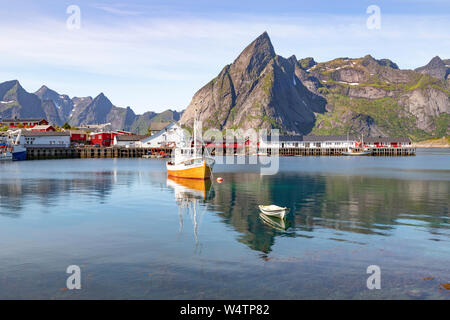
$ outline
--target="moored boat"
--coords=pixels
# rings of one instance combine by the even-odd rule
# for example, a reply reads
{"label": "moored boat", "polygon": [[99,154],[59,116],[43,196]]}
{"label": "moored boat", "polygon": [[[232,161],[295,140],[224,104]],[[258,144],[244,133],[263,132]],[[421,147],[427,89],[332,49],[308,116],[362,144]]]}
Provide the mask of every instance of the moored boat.
{"label": "moored boat", "polygon": [[12,154],[10,152],[6,151],[7,152],[0,152],[0,161],[10,161],[14,158],[12,158]]}
{"label": "moored boat", "polygon": [[[11,152],[13,161],[21,161],[26,160],[26,154],[27,154],[26,149],[22,144],[21,146],[20,141],[22,130],[18,129],[20,130],[8,131],[9,135],[8,145],[9,147],[9,151]],[[17,135],[16,137],[14,136]]]}
{"label": "moored boat", "polygon": [[[357,142],[355,142],[355,146],[354,147],[350,146],[347,147],[347,151],[346,152],[342,152],[342,155],[349,156],[364,156],[371,155],[372,153],[368,148],[364,147],[364,142],[363,137]],[[347,136],[347,144],[349,144],[348,137],[348,133]]]}
{"label": "moored boat", "polygon": [[369,150],[365,149],[360,149],[349,147],[347,152],[342,152],[342,155],[351,156],[363,156],[370,155],[371,153]]}
{"label": "moored boat", "polygon": [[193,147],[191,147],[192,143],[190,143],[188,147],[176,146],[174,149],[172,159],[166,164],[168,175],[174,177],[196,179],[208,179],[210,178],[215,161],[208,153],[207,149],[204,147],[202,142],[199,143],[197,137],[197,119],[195,115],[194,124],[194,132]]}

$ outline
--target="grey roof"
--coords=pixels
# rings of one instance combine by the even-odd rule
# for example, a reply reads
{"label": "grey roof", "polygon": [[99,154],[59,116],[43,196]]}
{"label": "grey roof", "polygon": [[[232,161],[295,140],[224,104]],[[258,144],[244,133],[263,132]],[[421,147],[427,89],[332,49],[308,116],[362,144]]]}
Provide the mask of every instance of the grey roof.
{"label": "grey roof", "polygon": [[21,135],[24,136],[70,136],[70,132],[60,132],[36,131],[22,130],[22,131]]}
{"label": "grey roof", "polygon": [[[289,141],[302,141],[302,139],[303,137],[299,135],[295,136],[278,136],[278,141],[284,142]],[[261,140],[269,142],[275,140],[275,139],[276,138],[269,135],[268,136],[264,136],[260,137]]]}
{"label": "grey roof", "polygon": [[[324,136],[317,136],[313,135],[301,136],[297,136],[279,136],[278,139],[279,142],[331,142],[340,141],[344,142],[348,140],[349,141],[355,141],[361,138],[353,135],[346,136],[348,135]],[[404,143],[410,143],[411,141],[409,137],[363,137],[364,142],[370,143],[379,142],[390,144],[391,142]],[[271,135],[266,137],[262,137],[262,141],[272,141]]]}
{"label": "grey roof", "polygon": [[[278,139],[281,142],[316,142],[337,141],[347,141],[347,136],[318,136],[310,135],[306,136],[294,135],[292,136],[279,136]],[[261,138],[265,141],[272,141],[272,137],[270,136],[266,136],[268,137],[263,137]],[[349,136],[348,139],[353,141],[356,138],[353,136]]]}
{"label": "grey roof", "polygon": [[34,130],[47,129],[54,126],[51,125],[49,124],[47,125],[37,125],[29,129]]}
{"label": "grey roof", "polygon": [[148,136],[140,135],[117,135],[114,137],[118,140],[116,141],[139,141],[147,137]]}
{"label": "grey roof", "polygon": [[160,131],[164,129],[169,125],[172,123],[170,122],[151,122],[150,125],[150,130],[153,131]]}
{"label": "grey roof", "polygon": [[346,140],[352,141],[356,140],[356,137],[351,135],[350,134],[347,138],[347,135],[325,136],[321,136],[309,135],[307,136],[303,136],[303,141],[310,142],[319,142],[338,141],[348,141]]}
{"label": "grey roof", "polygon": [[82,134],[87,135],[87,131],[83,130],[66,130],[63,132],[68,132],[72,135],[73,134]]}
{"label": "grey roof", "polygon": [[46,119],[42,118],[19,118],[15,119],[0,119],[0,122],[38,122],[43,120],[47,121]]}
{"label": "grey roof", "polygon": [[384,137],[378,136],[380,137],[370,137],[364,138],[364,142],[371,143],[379,142],[382,143],[388,144],[392,142],[403,143],[411,143],[411,139],[408,137]]}

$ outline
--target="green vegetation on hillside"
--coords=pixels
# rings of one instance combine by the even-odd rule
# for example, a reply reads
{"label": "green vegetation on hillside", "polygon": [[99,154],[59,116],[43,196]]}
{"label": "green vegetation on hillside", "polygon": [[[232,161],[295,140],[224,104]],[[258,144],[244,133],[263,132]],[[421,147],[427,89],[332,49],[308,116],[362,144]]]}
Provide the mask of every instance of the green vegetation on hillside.
{"label": "green vegetation on hillside", "polygon": [[[415,141],[429,138],[431,135],[416,127],[416,119],[412,114],[405,117],[400,115],[404,109],[392,98],[373,99],[355,98],[335,94],[326,95],[329,103],[334,106],[334,111],[318,115],[315,127],[311,133],[321,135],[340,135],[345,134],[350,130],[351,133],[359,134],[352,125],[352,118],[358,115],[367,115],[374,119],[375,124],[390,135],[395,136],[408,136]],[[321,128],[316,127],[319,123]]]}
{"label": "green vegetation on hillside", "polygon": [[435,117],[436,131],[436,136],[439,137],[443,137],[449,134],[450,134],[450,114],[445,113],[441,113],[436,119]]}

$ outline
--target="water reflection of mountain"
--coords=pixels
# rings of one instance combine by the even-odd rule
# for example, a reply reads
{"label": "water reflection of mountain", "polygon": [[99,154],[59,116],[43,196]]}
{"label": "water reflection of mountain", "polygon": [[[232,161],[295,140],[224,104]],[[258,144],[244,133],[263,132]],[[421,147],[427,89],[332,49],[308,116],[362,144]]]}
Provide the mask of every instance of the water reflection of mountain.
{"label": "water reflection of mountain", "polygon": [[[331,229],[340,234],[342,239],[353,234],[361,234],[389,236],[397,225],[405,223],[405,213],[408,221],[415,220],[426,228],[429,233],[433,233],[440,228],[449,228],[449,199],[450,183],[446,181],[422,181],[386,179],[363,176],[334,176],[287,174],[261,177],[257,174],[246,173],[224,175],[225,183],[216,186],[216,197],[211,200],[220,217],[242,235],[237,239],[253,249],[265,254],[269,253],[277,237],[318,237],[316,230],[320,228]],[[284,229],[272,226],[259,218],[258,204],[271,204],[272,203],[289,207],[291,212]]]}
{"label": "water reflection of mountain", "polygon": [[70,193],[74,193],[85,194],[94,197],[101,202],[105,200],[111,193],[115,178],[114,172],[91,172],[87,173],[79,173],[75,175],[71,175],[67,178],[44,178],[40,177],[35,179],[31,178],[23,179],[18,178],[14,179],[2,179],[0,186],[0,214],[15,217],[20,216],[20,213],[32,199],[37,200],[44,207],[48,207],[55,203],[61,202],[60,198]]}

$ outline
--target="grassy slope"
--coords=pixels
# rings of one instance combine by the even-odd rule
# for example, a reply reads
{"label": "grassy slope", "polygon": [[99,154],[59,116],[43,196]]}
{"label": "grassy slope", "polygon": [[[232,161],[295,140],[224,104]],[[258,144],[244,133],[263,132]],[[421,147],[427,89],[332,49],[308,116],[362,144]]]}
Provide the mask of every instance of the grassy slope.
{"label": "grassy slope", "polygon": [[417,147],[436,147],[449,148],[450,146],[450,136],[445,136],[447,137],[438,138],[438,137],[418,142],[416,144]]}
{"label": "grassy slope", "polygon": [[[348,113],[368,115],[374,119],[376,125],[381,128],[390,135],[397,136],[408,136],[414,141],[418,141],[430,138],[435,136],[441,137],[447,134],[450,121],[450,114],[442,114],[433,120],[437,128],[434,133],[429,133],[419,129],[416,126],[416,119],[414,115],[404,116],[404,108],[398,104],[396,98],[369,99],[361,98],[351,98],[344,94],[349,85],[344,84],[333,80],[333,72],[328,68],[337,68],[349,62],[340,59],[336,59],[329,63],[320,64],[314,68],[325,78],[327,87],[321,88],[320,91],[334,108],[332,112],[318,115],[315,127],[311,134],[324,135],[346,134],[351,127],[351,121],[344,119],[349,119]],[[351,87],[366,86],[377,87],[387,91],[395,91],[394,97],[408,92],[409,91],[419,89],[434,88],[442,91],[450,97],[450,92],[443,82],[426,75],[415,76],[409,83],[398,84],[392,83],[387,83],[379,79],[377,75],[370,75],[369,80],[365,83]],[[359,63],[361,59],[353,59],[354,63]],[[321,124],[321,128],[317,128],[318,124]],[[354,68],[360,68],[357,64]],[[347,113],[347,117],[343,116]]]}

